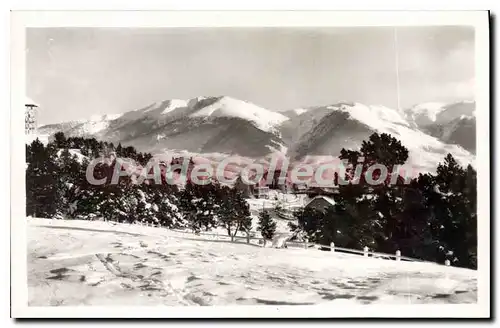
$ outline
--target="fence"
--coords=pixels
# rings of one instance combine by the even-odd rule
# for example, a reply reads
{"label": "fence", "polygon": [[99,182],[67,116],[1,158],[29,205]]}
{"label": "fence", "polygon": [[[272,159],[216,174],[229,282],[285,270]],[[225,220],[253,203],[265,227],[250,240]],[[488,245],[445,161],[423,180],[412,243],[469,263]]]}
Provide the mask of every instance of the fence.
{"label": "fence", "polygon": [[[403,256],[399,250],[393,254],[370,251],[366,245],[362,250],[345,248],[336,246],[333,242],[329,245],[323,245],[314,243],[310,243],[306,240],[301,242],[297,241],[286,241],[286,247],[309,249],[317,249],[328,250],[331,252],[339,252],[360,255],[367,257],[389,260],[432,263],[439,264],[441,263],[428,262],[420,259]],[[257,245],[263,245],[273,241],[268,240],[265,242],[264,238],[249,235],[245,236],[229,236],[226,234],[199,232],[201,233],[194,233],[190,231],[175,229],[169,229],[178,233],[194,234],[197,236],[204,236],[211,237],[212,240],[223,240],[234,243],[240,243],[242,239],[248,244],[252,244],[251,241],[257,241]],[[146,226],[157,227],[161,227],[161,225],[154,225],[152,222],[150,225],[146,224]],[[443,265],[450,266],[450,261],[447,259]]]}

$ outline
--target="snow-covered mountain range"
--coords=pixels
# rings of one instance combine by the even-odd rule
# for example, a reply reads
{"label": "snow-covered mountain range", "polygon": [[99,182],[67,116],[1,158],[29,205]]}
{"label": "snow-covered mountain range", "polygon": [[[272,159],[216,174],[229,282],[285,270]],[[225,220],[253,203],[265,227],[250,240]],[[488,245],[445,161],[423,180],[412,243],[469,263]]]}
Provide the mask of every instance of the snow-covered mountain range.
{"label": "snow-covered mountain range", "polygon": [[117,115],[108,115],[93,117],[88,120],[47,125],[38,128],[40,133],[49,134],[61,131],[70,136],[93,136],[99,139],[135,146],[138,150],[156,153],[166,151],[185,151],[198,154],[215,153],[254,158],[263,157],[272,153],[279,153],[296,160],[327,156],[337,156],[342,148],[358,148],[373,132],[389,133],[399,139],[410,151],[410,163],[421,171],[432,171],[447,153],[452,153],[461,163],[474,165],[475,139],[475,102],[462,102],[450,104],[429,103],[417,105],[401,111],[385,107],[344,102],[330,105],[295,109],[290,111],[278,112],[263,108],[251,103],[225,96],[215,97],[199,97],[188,100],[173,99],[157,102],[143,108]]}
{"label": "snow-covered mountain range", "polygon": [[449,104],[437,103],[426,103],[417,105],[410,108],[405,111],[405,115],[408,121],[414,126],[446,143],[459,145],[473,153],[476,151],[476,132],[475,101],[463,101]]}

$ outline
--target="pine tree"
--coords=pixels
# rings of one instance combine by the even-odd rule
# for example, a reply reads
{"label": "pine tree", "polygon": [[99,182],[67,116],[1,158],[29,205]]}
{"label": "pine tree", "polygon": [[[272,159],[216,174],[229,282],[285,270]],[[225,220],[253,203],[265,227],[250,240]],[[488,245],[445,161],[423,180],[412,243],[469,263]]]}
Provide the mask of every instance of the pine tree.
{"label": "pine tree", "polygon": [[[340,206],[339,211],[344,212],[349,219],[351,226],[343,229],[348,231],[344,236],[344,242],[348,242],[350,245],[367,246],[366,244],[380,251],[391,252],[399,249],[399,242],[393,235],[397,228],[397,218],[403,209],[402,198],[403,193],[402,180],[398,179],[398,184],[391,185],[391,178],[394,168],[405,163],[408,158],[408,150],[402,145],[400,141],[388,134],[380,134],[375,133],[370,136],[368,141],[363,141],[360,151],[354,151],[342,149],[339,159],[346,160],[353,167],[347,170],[347,177],[342,177],[348,182],[339,186],[340,195],[339,200]],[[366,173],[373,164],[383,164],[387,169],[388,177],[376,185],[367,184]],[[359,181],[354,176],[355,169],[359,164],[362,168]],[[380,170],[375,170],[371,178],[378,181],[381,174]],[[362,156],[364,161],[357,163]],[[358,245],[363,242],[366,245]],[[357,237],[358,242],[354,241]]]}
{"label": "pine tree", "polygon": [[262,236],[265,240],[271,240],[273,237],[275,233],[276,229],[276,223],[271,217],[268,211],[264,210],[259,213],[259,219],[258,224],[257,231],[260,231]]}
{"label": "pine tree", "polygon": [[252,193],[250,185],[247,184],[243,182],[241,175],[239,175],[236,180],[234,186],[234,188],[242,193],[243,197],[248,198],[252,197]]}
{"label": "pine tree", "polygon": [[216,210],[218,222],[218,225],[225,228],[228,235],[233,241],[238,231],[244,231],[249,235],[251,230],[252,220],[250,216],[250,211],[249,206],[242,192],[238,189],[225,186],[221,187],[218,187],[213,195],[214,199],[217,204]]}
{"label": "pine tree", "polygon": [[217,190],[220,186],[215,183],[210,183],[206,185],[200,185],[188,182],[185,187],[184,191],[182,193],[180,205],[184,215],[189,222],[189,224],[193,231],[198,232],[203,228],[208,231],[217,224],[216,219],[218,206],[216,196]]}
{"label": "pine tree", "polygon": [[124,157],[123,150],[123,148],[120,142],[116,148],[116,156],[119,157]]}
{"label": "pine tree", "polygon": [[63,132],[58,132],[54,134],[54,141],[57,148],[67,148],[68,146],[68,144],[65,136]]}
{"label": "pine tree", "polygon": [[466,169],[462,168],[449,153],[444,162],[438,166],[433,192],[435,196],[429,198],[434,202],[430,204],[434,210],[435,224],[440,227],[434,229],[438,234],[437,238],[440,242],[442,252],[455,265],[464,267],[477,268],[477,220],[476,197],[477,192],[476,173],[474,169],[469,165]]}
{"label": "pine tree", "polygon": [[221,200],[218,207],[217,212],[219,226],[220,226],[226,229],[228,236],[231,236],[233,227],[235,226],[235,219],[236,214],[235,207],[235,200],[237,191],[236,187],[232,189],[226,186],[224,186],[218,190],[217,198]]}
{"label": "pine tree", "polygon": [[297,227],[293,226],[289,226],[293,233],[303,232],[306,235],[309,241],[313,242],[317,242],[319,234],[321,230],[321,224],[323,219],[324,213],[312,207],[304,207],[306,208],[301,208],[295,211],[293,214],[297,222]]}
{"label": "pine tree", "polygon": [[54,157],[54,152],[49,147],[45,147],[37,138],[28,149],[29,152],[26,157],[29,161],[26,171],[26,209],[27,215],[42,217],[52,217],[56,214],[58,197],[57,188],[57,177],[58,169]]}
{"label": "pine tree", "polygon": [[57,213],[65,217],[72,216],[76,208],[77,196],[76,198],[80,169],[80,164],[76,155],[71,155],[68,149],[65,148],[59,151],[59,156],[56,161],[58,169],[57,190]]}

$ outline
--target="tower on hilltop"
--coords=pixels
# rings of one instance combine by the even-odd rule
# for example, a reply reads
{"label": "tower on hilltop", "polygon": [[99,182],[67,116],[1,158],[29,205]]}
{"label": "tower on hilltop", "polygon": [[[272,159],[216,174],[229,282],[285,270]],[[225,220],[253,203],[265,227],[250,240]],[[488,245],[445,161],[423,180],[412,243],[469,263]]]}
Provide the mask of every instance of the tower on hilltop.
{"label": "tower on hilltop", "polygon": [[28,102],[25,105],[26,110],[25,113],[25,134],[28,135],[36,134],[37,130],[37,111],[38,105]]}

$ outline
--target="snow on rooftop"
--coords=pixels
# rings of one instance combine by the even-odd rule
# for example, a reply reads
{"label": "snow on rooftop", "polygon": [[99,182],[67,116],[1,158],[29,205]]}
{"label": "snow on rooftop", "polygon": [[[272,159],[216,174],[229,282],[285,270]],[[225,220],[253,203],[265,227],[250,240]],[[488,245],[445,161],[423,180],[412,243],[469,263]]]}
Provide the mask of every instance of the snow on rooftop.
{"label": "snow on rooftop", "polygon": [[306,207],[314,201],[318,199],[321,199],[327,202],[331,205],[334,206],[336,204],[334,199],[330,197],[322,195],[318,195],[320,196],[316,196],[307,203]]}

